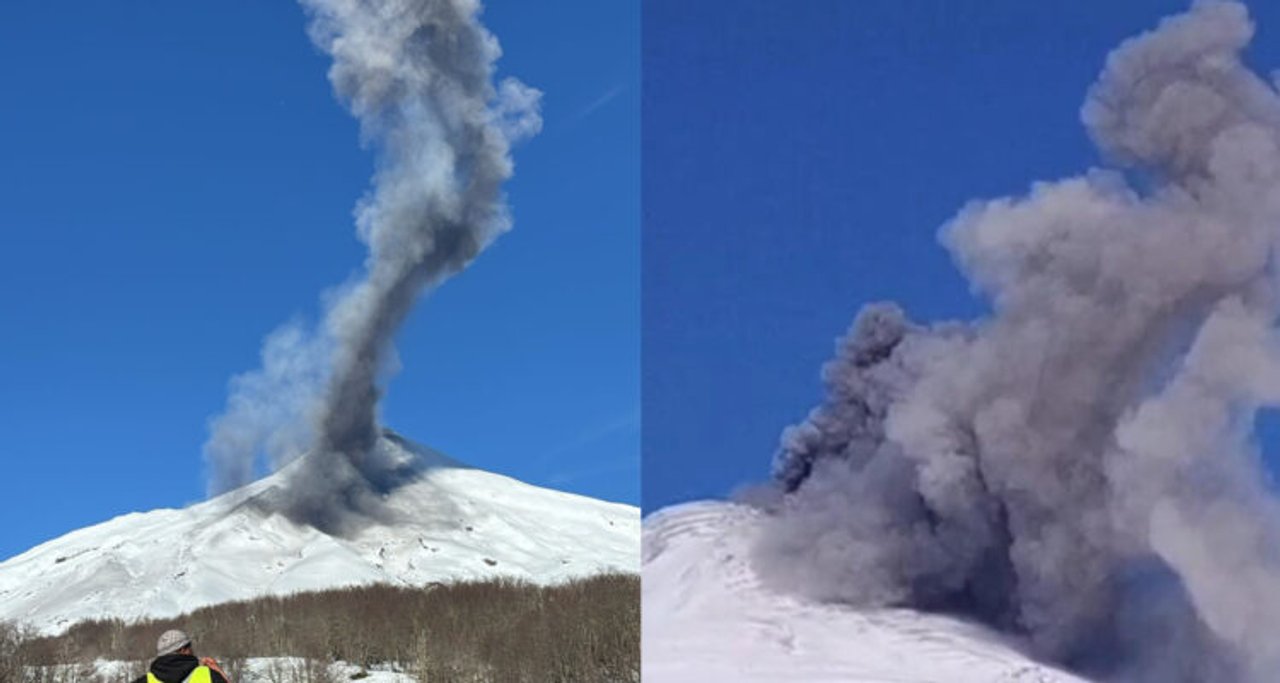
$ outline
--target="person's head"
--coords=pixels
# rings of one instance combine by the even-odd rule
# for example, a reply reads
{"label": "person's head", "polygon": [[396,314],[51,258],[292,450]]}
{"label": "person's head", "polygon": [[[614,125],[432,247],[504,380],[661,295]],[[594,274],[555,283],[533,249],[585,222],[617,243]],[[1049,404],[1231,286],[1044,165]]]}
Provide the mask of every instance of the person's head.
{"label": "person's head", "polygon": [[192,640],[184,631],[173,629],[163,633],[158,639],[156,652],[157,656],[161,656],[178,654],[189,655],[193,655]]}

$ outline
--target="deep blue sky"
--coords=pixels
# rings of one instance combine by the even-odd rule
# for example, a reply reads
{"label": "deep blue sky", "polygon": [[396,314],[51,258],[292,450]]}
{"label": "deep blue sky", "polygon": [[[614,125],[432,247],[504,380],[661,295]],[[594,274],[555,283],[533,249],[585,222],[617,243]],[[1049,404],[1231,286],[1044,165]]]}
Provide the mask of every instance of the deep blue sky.
{"label": "deep blue sky", "polygon": [[[984,311],[936,241],[937,229],[969,199],[1023,193],[1032,181],[1071,175],[1098,161],[1079,122],[1078,110],[1107,53],[1123,39],[1188,6],[1183,0],[1132,0],[1125,2],[1028,2],[1024,0],[804,0],[646,0],[642,18],[643,368],[643,501],[646,512],[677,501],[727,495],[740,484],[764,479],[782,427],[800,420],[820,398],[819,369],[861,305],[873,300],[897,299],[915,319],[970,318]],[[1280,5],[1258,1],[1250,3],[1260,27],[1250,58],[1265,74],[1280,65]],[[1267,439],[1280,434],[1269,424]]]}
{"label": "deep blue sky", "polygon": [[[188,504],[204,497],[202,445],[206,420],[222,409],[230,376],[256,367],[262,337],[294,314],[316,317],[320,290],[343,281],[364,259],[350,215],[371,174],[371,159],[358,145],[356,124],[332,96],[325,74],[329,62],[305,38],[303,12],[292,2],[250,0],[51,3],[40,0],[6,0],[0,7],[0,235],[0,559],[67,531],[131,511]],[[398,339],[402,367],[383,406],[387,425],[464,461],[530,481],[618,501],[639,503],[639,10],[636,2],[488,0],[485,21],[505,48],[499,70],[544,90],[545,132],[516,150],[517,176],[508,187],[517,226],[465,272],[420,306]]]}

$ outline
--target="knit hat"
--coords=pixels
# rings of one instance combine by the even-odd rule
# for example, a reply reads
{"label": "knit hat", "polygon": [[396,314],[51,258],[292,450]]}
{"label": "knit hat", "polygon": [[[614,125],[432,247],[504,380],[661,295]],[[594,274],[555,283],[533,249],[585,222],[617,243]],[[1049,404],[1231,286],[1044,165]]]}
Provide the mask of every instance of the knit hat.
{"label": "knit hat", "polygon": [[157,642],[157,656],[172,654],[186,646],[191,644],[191,638],[183,631],[174,629],[164,632],[159,638]]}

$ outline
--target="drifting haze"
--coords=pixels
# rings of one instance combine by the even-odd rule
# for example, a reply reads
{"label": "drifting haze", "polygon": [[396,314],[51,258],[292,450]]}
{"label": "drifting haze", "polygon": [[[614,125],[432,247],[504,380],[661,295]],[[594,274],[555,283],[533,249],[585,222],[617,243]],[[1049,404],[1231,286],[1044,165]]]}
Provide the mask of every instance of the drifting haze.
{"label": "drifting haze", "polygon": [[387,372],[393,336],[422,292],[460,270],[511,224],[500,185],[511,176],[510,145],[540,131],[539,92],[512,79],[493,84],[494,65],[501,52],[496,40],[479,22],[478,0],[301,0],[310,16],[309,34],[316,45],[334,58],[329,77],[337,95],[360,121],[363,141],[376,151],[377,167],[371,188],[355,209],[358,234],[369,250],[361,277],[325,295],[325,319],[316,330],[296,321],[271,334],[264,343],[261,369],[233,379],[226,411],[212,421],[205,452],[210,468],[210,493],[218,493],[247,484],[262,453],[273,470],[305,453],[310,454],[288,493],[287,510],[296,517],[322,527],[335,527],[344,513],[397,483],[397,464],[377,460],[379,382]]}
{"label": "drifting haze", "polygon": [[990,320],[918,326],[893,304],[867,306],[824,370],[827,398],[804,422],[786,431],[775,465],[777,495],[759,499],[774,512],[754,554],[760,573],[780,588],[863,605],[902,605],[960,611],[1027,636],[1039,654],[1106,677],[1129,681],[1265,681],[1280,665],[1280,555],[1280,512],[1251,441],[1255,411],[1280,403],[1280,344],[1275,335],[1276,292],[1273,253],[1280,224],[1280,95],[1239,61],[1253,31],[1245,8],[1237,2],[1203,2],[1116,49],[1086,99],[1081,115],[1093,140],[1114,166],[1065,180],[1034,185],[1026,197],[973,202],[942,230],[942,240],[972,284],[994,305]]}

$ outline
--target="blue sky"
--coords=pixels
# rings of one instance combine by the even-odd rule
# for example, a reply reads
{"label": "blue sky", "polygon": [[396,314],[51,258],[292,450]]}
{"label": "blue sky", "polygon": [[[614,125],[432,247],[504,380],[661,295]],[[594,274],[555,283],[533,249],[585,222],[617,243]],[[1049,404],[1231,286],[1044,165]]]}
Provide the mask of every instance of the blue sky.
{"label": "blue sky", "polygon": [[[257,367],[262,336],[294,315],[317,316],[319,292],[346,279],[364,259],[350,215],[373,170],[369,153],[358,145],[356,124],[330,94],[326,58],[307,42],[302,11],[291,2],[82,2],[74,9],[35,0],[16,0],[0,5],[0,77],[7,91],[0,116],[0,416],[4,468],[0,486],[0,559],[67,531],[132,511],[187,504],[203,498],[205,421],[222,409],[230,376]],[[516,0],[489,0],[484,17],[505,48],[499,69],[544,91],[544,133],[516,150],[516,176],[508,188],[517,226],[470,268],[421,304],[398,338],[401,364],[383,406],[387,425],[472,464],[541,484],[628,503],[639,503],[639,11],[636,3],[571,0],[540,6]]]}
{"label": "blue sky", "polygon": [[[895,299],[917,320],[974,317],[984,310],[936,242],[937,229],[969,199],[1022,193],[1033,180],[1073,175],[1098,161],[1079,122],[1079,106],[1110,49],[1188,4],[1180,0],[1135,0],[1119,3],[1046,3],[1006,0],[948,2],[887,0],[778,2],[773,0],[649,0],[643,8],[642,192],[644,197],[643,266],[643,504],[646,512],[677,501],[725,496],[741,484],[764,479],[782,427],[800,420],[820,398],[819,370],[858,309],[868,301]],[[1260,28],[1249,58],[1264,74],[1280,66],[1280,5],[1249,2]],[[1262,432],[1266,444],[1280,439],[1280,428],[1270,419]]]}

